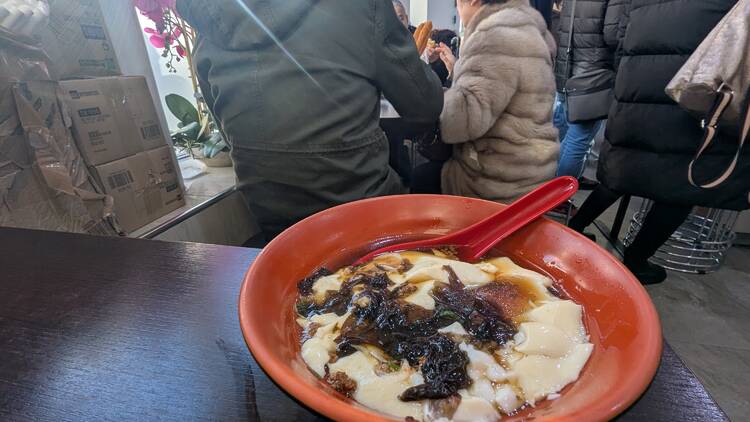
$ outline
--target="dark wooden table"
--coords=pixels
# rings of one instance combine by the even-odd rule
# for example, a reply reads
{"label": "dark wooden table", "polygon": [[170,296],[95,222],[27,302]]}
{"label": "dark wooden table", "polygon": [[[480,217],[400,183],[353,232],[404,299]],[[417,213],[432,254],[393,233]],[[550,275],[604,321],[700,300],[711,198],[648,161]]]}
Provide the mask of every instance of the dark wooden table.
{"label": "dark wooden table", "polygon": [[[0,420],[21,421],[144,420],[230,420],[309,421],[323,419],[288,397],[264,374],[245,347],[238,323],[237,298],[243,276],[258,250],[197,244],[110,238],[0,228]],[[625,421],[693,421],[726,420],[726,416],[673,351],[667,345],[657,377],[645,395],[619,419]]]}

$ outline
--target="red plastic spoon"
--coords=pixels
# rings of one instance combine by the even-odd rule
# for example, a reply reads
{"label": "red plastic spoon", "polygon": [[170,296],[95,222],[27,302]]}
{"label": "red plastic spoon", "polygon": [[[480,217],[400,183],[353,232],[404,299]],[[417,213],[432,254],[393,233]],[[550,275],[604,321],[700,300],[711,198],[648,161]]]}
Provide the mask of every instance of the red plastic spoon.
{"label": "red plastic spoon", "polygon": [[357,261],[355,265],[364,263],[371,260],[378,255],[389,252],[431,248],[443,246],[451,246],[456,248],[458,257],[463,261],[470,262],[476,262],[493,247],[507,237],[569,199],[578,191],[578,183],[576,179],[568,176],[555,179],[541,186],[517,200],[509,206],[486,219],[459,231],[448,235],[436,238],[392,245],[373,251]]}

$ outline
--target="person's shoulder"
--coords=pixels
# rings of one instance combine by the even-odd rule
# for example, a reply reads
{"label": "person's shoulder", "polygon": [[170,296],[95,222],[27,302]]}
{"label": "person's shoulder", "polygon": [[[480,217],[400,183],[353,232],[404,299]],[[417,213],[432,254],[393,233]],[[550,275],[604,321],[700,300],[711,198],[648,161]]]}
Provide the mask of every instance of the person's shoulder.
{"label": "person's shoulder", "polygon": [[482,7],[467,27],[461,49],[462,57],[485,55],[517,56],[522,57],[533,56],[546,57],[550,55],[545,40],[545,35],[547,31],[546,24],[540,14],[528,5],[528,0],[508,0],[503,3],[487,5]]}
{"label": "person's shoulder", "polygon": [[476,28],[476,33],[486,32],[495,35],[505,32],[526,28],[542,28],[546,29],[546,24],[540,14],[534,9],[517,0],[509,0],[508,3],[501,4],[495,11],[484,19]]}
{"label": "person's shoulder", "polygon": [[[514,6],[501,8],[485,18],[476,28],[476,33],[485,33],[493,38],[499,37],[505,33],[509,33],[529,30],[535,32],[543,32],[547,30],[546,24],[540,14],[534,9],[526,5],[516,5]],[[519,2],[511,0],[508,3],[514,4]]]}
{"label": "person's shoulder", "polygon": [[490,15],[485,17],[465,41],[462,47],[462,55],[475,56],[489,56],[537,57],[544,60],[549,59],[551,52],[545,37],[547,33],[546,24],[541,16],[533,9],[520,0],[511,0],[501,5]]}

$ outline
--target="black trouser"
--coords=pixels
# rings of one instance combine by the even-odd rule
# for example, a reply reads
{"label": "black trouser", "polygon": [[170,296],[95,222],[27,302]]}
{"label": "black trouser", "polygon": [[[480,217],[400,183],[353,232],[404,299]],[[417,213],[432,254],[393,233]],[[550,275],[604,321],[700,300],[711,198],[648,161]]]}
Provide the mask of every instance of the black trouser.
{"label": "black trouser", "polygon": [[[655,202],[645,219],[642,227],[634,241],[627,249],[625,253],[625,259],[630,262],[643,262],[652,256],[670,237],[682,224],[691,211],[692,207],[659,202]],[[621,197],[620,193],[615,192],[600,184],[589,196],[570,222],[569,226],[580,233]]]}
{"label": "black trouser", "polygon": [[411,187],[411,194],[441,194],[441,177],[443,162],[430,161],[415,168],[412,174]]}

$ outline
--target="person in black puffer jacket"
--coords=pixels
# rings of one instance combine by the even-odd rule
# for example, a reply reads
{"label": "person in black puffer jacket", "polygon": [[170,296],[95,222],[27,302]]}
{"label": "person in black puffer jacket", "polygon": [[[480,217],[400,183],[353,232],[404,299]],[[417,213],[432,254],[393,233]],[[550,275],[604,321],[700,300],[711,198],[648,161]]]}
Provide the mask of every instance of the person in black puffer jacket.
{"label": "person in black puffer jacket", "polygon": [[[735,4],[737,0],[630,0],[620,25],[620,47],[618,51],[618,69],[615,87],[615,101],[610,111],[605,139],[600,156],[598,175],[601,185],[591,194],[569,225],[580,232],[622,195],[627,194],[651,199],[655,202],[634,242],[625,252],[625,264],[645,284],[663,281],[666,277],[665,270],[647,261],[681,224],[694,206],[738,210],[749,209],[748,196],[750,192],[750,149],[745,148],[734,175],[716,189],[702,189],[691,186],[688,180],[688,166],[701,143],[702,133],[699,120],[682,109],[665,94],[666,86],[706,36]],[[708,181],[719,175],[733,159],[737,143],[737,134],[720,133],[714,145],[698,165],[695,173],[698,181]]]}
{"label": "person in black puffer jacket", "polygon": [[[554,122],[560,133],[561,151],[557,173],[558,176],[570,176],[578,178],[582,176],[585,165],[594,137],[601,127],[603,120],[596,120],[574,123],[568,121],[568,113],[564,90],[570,77],[582,75],[596,69],[604,69],[614,73],[614,55],[617,44],[617,32],[619,17],[622,13],[624,0],[564,0],[558,25],[558,44],[555,68],[556,85],[558,93],[555,109]],[[593,91],[609,89],[613,78],[603,78],[600,86],[588,87]],[[570,63],[568,63],[568,50],[571,16],[574,12],[573,33]],[[602,114],[606,114],[606,110],[602,110]]]}

